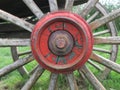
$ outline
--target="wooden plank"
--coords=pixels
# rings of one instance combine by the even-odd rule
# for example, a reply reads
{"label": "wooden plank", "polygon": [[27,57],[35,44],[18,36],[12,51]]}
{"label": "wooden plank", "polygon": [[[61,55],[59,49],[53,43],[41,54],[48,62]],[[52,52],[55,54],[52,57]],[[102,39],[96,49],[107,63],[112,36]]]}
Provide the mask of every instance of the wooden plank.
{"label": "wooden plank", "polygon": [[48,90],[55,90],[57,81],[58,75],[59,74],[52,73],[51,75],[50,82]]}
{"label": "wooden plank", "polygon": [[90,58],[92,59],[90,60],[93,60],[111,69],[119,73],[120,73],[120,65],[112,61],[101,56],[97,54],[93,53],[92,53]]}
{"label": "wooden plank", "polygon": [[99,27],[117,18],[120,17],[120,9],[116,9],[118,10],[115,10],[108,14],[99,19],[96,20],[91,23],[90,24],[91,29],[94,30]]}
{"label": "wooden plank", "polygon": [[30,46],[30,39],[0,39],[0,47],[4,47],[17,46]]}
{"label": "wooden plank", "polygon": [[120,44],[120,36],[114,36],[112,37],[94,37],[94,44]]}
{"label": "wooden plank", "polygon": [[74,0],[66,0],[65,6],[65,10],[71,11],[74,3]]}
{"label": "wooden plank", "polygon": [[23,1],[29,8],[35,15],[39,20],[43,15],[44,15],[40,8],[39,8],[33,0],[23,0]]}
{"label": "wooden plank", "polygon": [[13,63],[9,65],[4,67],[1,69],[0,70],[0,77],[5,75],[15,70],[16,69],[17,69],[22,66],[32,61],[34,60],[32,59],[34,59],[32,55],[28,55],[26,58],[20,59],[19,59]]}
{"label": "wooden plank", "polygon": [[84,8],[80,13],[81,16],[84,17],[88,14],[89,14],[90,11],[94,8],[96,4],[99,0],[89,0],[87,4],[86,4]]}
{"label": "wooden plank", "polygon": [[20,26],[21,28],[25,28],[23,29],[30,31],[31,33],[34,27],[34,25],[19,18],[15,16],[4,11],[0,9],[0,18],[13,23],[14,24]]}
{"label": "wooden plank", "polygon": [[70,89],[71,90],[78,90],[77,82],[76,81],[74,77],[74,76],[73,72],[72,74],[67,74],[67,78],[69,83]]}
{"label": "wooden plank", "polygon": [[32,87],[37,81],[44,71],[44,69],[43,68],[39,66],[30,78],[25,84],[22,88],[21,90],[31,90]]}
{"label": "wooden plank", "polygon": [[98,80],[90,70],[85,66],[84,66],[80,69],[78,70],[81,71],[82,71],[87,78],[93,86],[94,86],[95,90],[107,90],[105,88]]}
{"label": "wooden plank", "polygon": [[58,7],[57,0],[47,0],[49,1],[50,11],[52,12],[53,11],[57,11],[58,9]]}

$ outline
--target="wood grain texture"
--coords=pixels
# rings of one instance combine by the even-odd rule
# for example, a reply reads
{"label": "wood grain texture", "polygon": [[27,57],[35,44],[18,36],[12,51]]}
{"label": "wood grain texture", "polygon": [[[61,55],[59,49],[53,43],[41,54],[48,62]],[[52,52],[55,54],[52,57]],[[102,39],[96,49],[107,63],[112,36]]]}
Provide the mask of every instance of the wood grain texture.
{"label": "wood grain texture", "polygon": [[111,37],[95,37],[94,40],[94,44],[120,44],[120,36],[115,36]]}
{"label": "wood grain texture", "polygon": [[23,0],[23,1],[29,8],[34,14],[39,20],[43,15],[44,15],[42,11],[41,10],[33,0]]}
{"label": "wood grain texture", "polygon": [[66,0],[65,9],[66,10],[71,11],[74,3],[74,0]]}
{"label": "wood grain texture", "polygon": [[57,0],[48,0],[49,2],[50,11],[52,12],[53,11],[57,11],[58,9],[58,7]]}
{"label": "wood grain texture", "polygon": [[78,90],[78,87],[75,79],[73,73],[69,74],[67,74],[67,78],[69,83],[70,89],[71,90]]}
{"label": "wood grain texture", "polygon": [[119,73],[120,73],[120,65],[112,61],[101,56],[97,54],[93,53],[92,53],[90,58],[95,61],[113,70]]}
{"label": "wood grain texture", "polygon": [[30,46],[30,39],[0,39],[0,47],[4,47],[15,46]]}
{"label": "wood grain texture", "polygon": [[22,88],[21,90],[31,90],[32,87],[37,81],[44,71],[44,70],[40,65],[35,71],[30,77],[30,78],[25,84]]}
{"label": "wood grain texture", "polygon": [[120,9],[116,9],[118,10],[115,10],[112,12],[106,15],[101,18],[96,20],[91,23],[90,24],[91,29],[94,30],[99,27],[117,18],[120,17]]}
{"label": "wood grain texture", "polygon": [[34,59],[32,55],[28,55],[26,58],[20,59],[9,65],[4,67],[5,68],[0,69],[0,77],[6,75],[11,72],[15,70],[16,69],[17,69],[22,66],[32,61],[34,60],[32,59]]}
{"label": "wood grain texture", "polygon": [[58,75],[59,74],[52,73],[50,78],[50,82],[49,85],[48,90],[55,90],[57,81]]}
{"label": "wood grain texture", "polygon": [[78,71],[82,71],[87,78],[93,86],[94,86],[95,90],[106,90],[104,86],[102,85],[100,81],[98,81],[98,80],[90,70],[85,66],[84,66]]}
{"label": "wood grain texture", "polygon": [[80,16],[84,17],[94,8],[96,4],[99,0],[89,0],[82,11],[81,11],[79,15],[82,15]]}
{"label": "wood grain texture", "polygon": [[4,11],[0,9],[0,18],[10,22],[21,27],[21,28],[25,28],[24,29],[29,31],[32,32],[34,25],[19,18],[15,16]]}

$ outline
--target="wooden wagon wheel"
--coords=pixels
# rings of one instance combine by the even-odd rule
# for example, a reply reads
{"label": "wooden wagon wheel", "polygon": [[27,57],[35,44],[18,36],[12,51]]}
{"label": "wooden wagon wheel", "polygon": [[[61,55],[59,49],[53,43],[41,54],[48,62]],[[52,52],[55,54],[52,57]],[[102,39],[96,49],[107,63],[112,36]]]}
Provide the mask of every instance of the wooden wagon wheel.
{"label": "wooden wagon wheel", "polygon": [[[86,66],[85,64],[88,60],[88,58],[101,64],[115,71],[120,73],[120,66],[116,63],[99,55],[94,52],[92,52],[93,45],[100,44],[120,44],[120,37],[115,36],[107,37],[93,37],[92,31],[96,30],[99,27],[111,21],[120,16],[120,9],[114,11],[88,24],[86,22],[82,17],[85,17],[92,9],[96,4],[99,0],[90,0],[86,6],[82,11],[84,12],[80,13],[81,17],[78,15],[71,12],[70,12],[73,6],[74,0],[66,0],[64,10],[58,10],[59,8],[56,0],[49,0],[50,9],[51,13],[44,15],[34,2],[33,0],[29,1],[27,0],[23,0],[25,3],[36,16],[40,19],[36,25],[35,26],[32,24],[12,15],[3,11],[4,10],[0,10],[0,18],[11,22],[31,32],[32,32],[31,39],[31,46],[33,55],[29,54],[26,58],[20,59],[18,60],[12,64],[1,69],[0,70],[0,76],[6,75],[8,73],[30,62],[34,59],[33,54],[35,58],[40,65],[34,72],[31,76],[30,78],[22,88],[22,90],[28,90],[32,88],[32,87],[38,79],[44,72],[44,68],[52,72],[51,74],[49,87],[48,90],[54,90],[56,86],[56,84],[57,78],[60,73],[66,74],[70,87],[71,90],[78,90],[78,88],[73,72],[76,70],[83,73],[90,82],[94,87],[95,89],[100,90],[98,89],[105,90],[104,86],[103,86],[90,70]],[[30,40],[28,39],[1,39],[0,44],[0,46],[19,46],[30,45]]]}
{"label": "wooden wagon wheel", "polygon": [[[118,49],[118,45],[113,45],[109,46],[109,44],[107,45],[103,45],[100,49],[100,45],[99,47],[95,46],[93,48],[94,51],[101,52],[109,55],[109,57],[105,57],[109,59],[110,59],[110,60],[115,62],[117,57]],[[107,34],[107,36],[113,36],[111,37],[117,36],[117,33],[116,28],[114,22],[108,22],[110,23],[106,23],[106,27],[108,28],[104,28],[104,30],[97,31],[97,33],[95,32],[93,32],[93,36],[96,37],[102,36]],[[97,9],[95,13],[94,12],[92,16],[88,18],[87,22],[89,23],[93,21],[91,20],[95,20],[93,19],[98,16],[99,13],[100,15],[100,11],[102,15],[105,16],[109,13],[108,12],[105,7],[104,7],[99,3],[98,2],[95,6],[96,10]],[[102,71],[100,77],[100,79],[105,79],[109,74],[111,70],[110,69],[106,67],[103,69],[100,67],[96,65],[92,62],[89,60],[88,62],[99,70],[101,70]],[[107,50],[102,47],[111,47],[107,49]]]}
{"label": "wooden wagon wheel", "polygon": [[[99,15],[97,14],[102,14],[102,16],[104,16],[108,14],[108,11],[99,3],[98,2],[95,6],[94,10],[96,11],[91,15],[92,16],[88,18],[87,22],[89,23],[95,19],[93,18],[95,18]],[[95,48],[94,46],[93,50],[100,52],[101,52],[105,53],[110,54],[110,58],[107,59],[109,59],[113,61],[114,61],[116,60],[118,48],[117,45],[111,45],[111,48],[109,50],[105,50],[101,48]],[[108,28],[103,30],[103,31],[98,32],[93,34],[94,36],[98,36],[108,34],[110,34],[110,36],[117,36],[116,29],[116,28],[113,22],[111,22],[107,24],[107,26]],[[19,53],[19,50],[17,50],[17,47],[11,47],[12,57],[13,55],[13,60],[15,61],[19,59],[19,56],[26,55],[24,54],[28,54],[32,51],[30,51]],[[99,76],[103,76],[100,78],[103,79],[107,77],[110,71],[110,69],[106,68],[105,69],[101,69],[101,67],[96,65],[95,64],[95,63],[89,60],[88,62],[97,68],[97,69],[102,71],[102,75]],[[20,74],[23,76],[28,74],[28,71],[23,67],[19,69]]]}

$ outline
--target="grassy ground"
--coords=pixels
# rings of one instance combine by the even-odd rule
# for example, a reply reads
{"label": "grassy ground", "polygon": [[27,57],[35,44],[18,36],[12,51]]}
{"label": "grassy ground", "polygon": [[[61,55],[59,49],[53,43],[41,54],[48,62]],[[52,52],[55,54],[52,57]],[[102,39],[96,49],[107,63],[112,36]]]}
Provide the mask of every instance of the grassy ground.
{"label": "grassy ground", "polygon": [[[25,77],[23,78],[19,73],[17,70],[14,71],[1,78],[0,79],[0,90],[20,90],[20,89],[24,84],[27,80],[29,78]],[[104,85],[107,90],[120,90],[120,74],[119,74],[115,72],[113,70],[105,80],[101,81],[103,85]],[[10,48],[0,48],[0,69],[12,63],[13,61],[11,55]],[[42,74],[41,78],[39,78],[39,79],[32,89],[33,90],[47,90],[49,82],[50,72],[46,71],[44,71],[46,72]],[[58,79],[58,84],[57,82],[58,88],[58,90],[69,90],[67,82],[65,81],[65,77],[61,75],[60,75]],[[97,70],[92,66],[88,64],[87,64],[88,66],[96,76],[97,77],[99,76],[101,72]],[[28,71],[32,69],[37,63],[36,61],[33,62],[25,66],[26,67]],[[79,83],[78,83],[80,86],[85,82],[81,81],[80,80],[80,75],[78,75],[78,72],[73,73],[75,74],[76,78]],[[93,90],[93,86],[90,83],[86,82],[85,84],[87,88],[87,90]],[[120,47],[119,45],[119,49],[118,52],[119,50],[117,57],[118,55],[117,59],[117,63],[119,63],[120,65]],[[104,45],[97,45],[97,47],[101,47],[107,49],[111,48],[109,47],[111,46],[106,45],[102,46]],[[107,58],[110,56],[107,54],[101,53],[97,53]],[[28,50],[30,48],[20,48],[20,51]],[[120,37],[120,32],[119,35]],[[62,89],[59,89],[60,88]]]}
{"label": "grassy ground", "polygon": [[[1,78],[0,79],[0,90],[20,90],[20,87],[23,86],[27,79],[28,78],[25,78],[21,77],[21,76],[16,69],[15,71],[14,71],[7,75]],[[120,74],[117,73],[113,71],[109,74],[108,78],[103,81],[101,81],[103,84],[107,89],[108,90],[120,90]],[[10,48],[0,48],[0,68],[1,68],[13,62],[12,59],[10,51]],[[47,90],[48,85],[50,73],[47,71],[46,71],[34,86],[32,90]],[[63,78],[65,77],[61,76],[60,76],[58,80],[59,84],[58,86],[64,88],[60,90],[67,90],[66,88],[62,86],[64,82],[65,85],[65,82]],[[100,74],[100,72],[92,67],[93,66],[88,65],[88,67],[92,69],[92,70],[96,76]],[[29,71],[34,65],[35,67],[36,62],[32,62],[32,63],[26,66]],[[117,59],[117,62],[120,63],[120,48],[119,46],[119,51]],[[93,88],[91,84],[87,83],[88,90],[93,90]],[[76,74],[78,73],[75,73],[77,77],[75,78],[79,79],[79,75]],[[106,56],[104,53],[103,56]]]}

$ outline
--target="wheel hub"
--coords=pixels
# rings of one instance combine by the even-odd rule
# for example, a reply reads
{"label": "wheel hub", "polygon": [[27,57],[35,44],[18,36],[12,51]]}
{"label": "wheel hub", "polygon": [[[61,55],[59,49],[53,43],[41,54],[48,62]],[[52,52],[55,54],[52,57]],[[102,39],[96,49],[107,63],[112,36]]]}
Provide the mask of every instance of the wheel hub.
{"label": "wheel hub", "polygon": [[71,51],[73,47],[74,41],[71,35],[69,35],[71,34],[66,31],[62,30],[58,30],[54,32],[53,32],[49,38],[48,42],[49,46],[49,48],[51,51],[52,52],[56,55],[58,56],[62,56],[67,54],[71,52],[69,51]]}
{"label": "wheel hub", "polygon": [[75,14],[69,12],[63,11],[59,11],[57,12],[49,13],[40,20],[39,20],[34,29],[31,36],[31,45],[33,54],[35,58],[42,67],[55,73],[65,73],[72,72],[80,67],[85,64],[85,63],[88,59],[92,51],[93,43],[93,37],[90,29],[87,23],[79,16]]}

